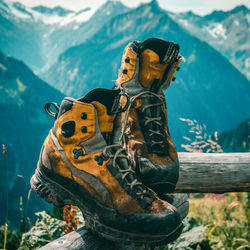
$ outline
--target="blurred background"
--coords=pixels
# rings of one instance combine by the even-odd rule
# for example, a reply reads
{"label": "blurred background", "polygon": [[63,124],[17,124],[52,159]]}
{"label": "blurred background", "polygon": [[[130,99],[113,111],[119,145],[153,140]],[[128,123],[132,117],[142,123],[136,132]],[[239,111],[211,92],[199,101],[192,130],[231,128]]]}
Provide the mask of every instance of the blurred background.
{"label": "blurred background", "polygon": [[[0,144],[1,148],[0,161],[0,212],[0,226],[7,220],[10,226],[15,228],[20,226],[20,219],[33,216],[35,211],[48,210],[49,206],[32,192],[29,193],[29,180],[35,169],[41,146],[54,120],[46,115],[43,107],[46,102],[60,102],[64,96],[79,97],[84,95],[93,88],[99,87],[112,88],[117,77],[123,50],[127,43],[134,40],[143,41],[151,36],[178,43],[185,61],[180,64],[181,70],[175,74],[176,78],[167,91],[167,103],[170,131],[178,151],[219,152],[250,152],[250,146],[250,0],[205,0],[201,1],[175,0],[144,1],[134,0],[123,1],[115,0],[82,1],[76,0],[0,0]],[[207,142],[211,144],[211,148],[201,147]]]}

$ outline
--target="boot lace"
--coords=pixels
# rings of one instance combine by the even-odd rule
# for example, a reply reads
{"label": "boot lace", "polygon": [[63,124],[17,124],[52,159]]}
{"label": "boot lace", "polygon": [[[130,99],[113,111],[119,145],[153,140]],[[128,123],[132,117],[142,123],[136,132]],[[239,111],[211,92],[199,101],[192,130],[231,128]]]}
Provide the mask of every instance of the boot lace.
{"label": "boot lace", "polygon": [[[153,200],[152,197],[153,197],[149,192],[139,180],[135,173],[135,162],[127,155],[126,150],[127,149],[123,148],[120,144],[113,144],[115,145],[110,145],[106,146],[102,153],[102,154],[105,159],[112,158],[113,158],[113,168],[117,168],[117,166],[119,167],[119,171],[122,175],[121,177],[122,181],[126,181],[126,185],[128,186],[131,191],[137,186],[138,187],[135,191],[136,197],[142,200],[146,199],[146,200],[150,202],[146,202],[151,204]],[[116,162],[118,158],[125,158],[130,164],[129,163],[129,168],[125,169],[121,169],[121,167]],[[111,152],[113,148],[118,148],[114,154]],[[128,177],[130,174],[132,178],[132,182],[130,181]]]}
{"label": "boot lace", "polygon": [[[144,125],[146,126],[150,123],[152,123],[157,125],[159,125],[154,127],[158,127],[158,129],[154,129],[148,128],[147,131],[149,132],[148,135],[150,138],[150,143],[152,148],[156,145],[160,145],[164,144],[165,138],[166,135],[159,128],[164,126],[163,125],[162,117],[153,117],[147,116],[146,112],[145,111],[150,108],[159,106],[162,107],[164,114],[166,110],[165,102],[165,98],[160,95],[150,91],[144,91],[135,96],[131,97],[129,106],[128,107],[125,113],[124,119],[125,121],[122,131],[122,139],[123,145],[126,145],[126,140],[125,136],[126,132],[125,132],[128,127],[128,117],[130,110],[133,106],[135,102],[138,98],[156,98],[160,101],[158,102],[144,105],[141,110],[145,115],[145,121]],[[155,150],[153,151],[155,152],[162,153],[162,152]]]}

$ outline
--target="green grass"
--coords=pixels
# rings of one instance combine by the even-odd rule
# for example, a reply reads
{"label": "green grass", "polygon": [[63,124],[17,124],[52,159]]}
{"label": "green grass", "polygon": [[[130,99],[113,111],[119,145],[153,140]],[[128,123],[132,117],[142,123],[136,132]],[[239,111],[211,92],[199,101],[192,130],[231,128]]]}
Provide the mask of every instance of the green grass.
{"label": "green grass", "polygon": [[196,219],[199,224],[206,226],[206,235],[209,241],[209,243],[212,249],[224,249],[229,250],[250,249],[250,226],[249,228],[250,220],[250,193],[229,193],[227,194],[220,195],[208,194],[203,197],[195,197],[195,195],[191,196],[190,203],[190,210],[189,215]]}
{"label": "green grass", "polygon": [[18,247],[20,243],[21,237],[21,233],[15,230],[9,229],[8,228],[7,235],[7,239],[5,236],[5,225],[1,226],[0,227],[0,249],[4,249],[5,241],[6,239],[6,249],[9,250],[16,250]]}

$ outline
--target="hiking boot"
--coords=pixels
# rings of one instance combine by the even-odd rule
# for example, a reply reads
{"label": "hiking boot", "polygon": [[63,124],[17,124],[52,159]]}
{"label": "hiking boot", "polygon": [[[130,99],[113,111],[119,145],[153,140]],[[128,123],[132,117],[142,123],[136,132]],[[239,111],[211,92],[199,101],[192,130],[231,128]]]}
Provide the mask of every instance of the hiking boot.
{"label": "hiking boot", "polygon": [[179,69],[179,65],[182,59],[179,53],[179,45],[172,42],[168,42],[155,38],[151,38],[141,43],[136,41],[128,45],[125,49],[123,56],[118,78],[116,82],[116,88],[119,87],[130,95],[131,102],[123,118],[123,130],[122,137],[123,143],[128,149],[129,154],[133,157],[136,163],[136,170],[138,175],[146,186],[151,188],[159,194],[164,193],[170,193],[174,191],[179,175],[179,164],[176,149],[169,133],[167,116],[166,101],[164,96],[164,92],[169,86],[174,77],[175,71]]}
{"label": "hiking boot", "polygon": [[[35,174],[31,179],[31,186],[38,194],[49,202],[53,202],[57,206],[72,204],[78,206],[84,214],[86,226],[100,236],[110,240],[128,243],[133,242],[138,244],[157,245],[168,243],[176,239],[180,234],[182,230],[181,218],[174,206],[162,200],[151,190],[145,187],[138,179],[134,171],[134,167],[125,150],[119,143],[120,125],[120,113],[127,107],[128,97],[119,90],[96,89],[79,99],[65,98],[60,106],[54,103],[50,103],[45,106],[48,113],[56,119],[55,123],[43,145]],[[51,105],[57,109],[57,114],[51,111]],[[124,105],[119,104],[122,98]]]}

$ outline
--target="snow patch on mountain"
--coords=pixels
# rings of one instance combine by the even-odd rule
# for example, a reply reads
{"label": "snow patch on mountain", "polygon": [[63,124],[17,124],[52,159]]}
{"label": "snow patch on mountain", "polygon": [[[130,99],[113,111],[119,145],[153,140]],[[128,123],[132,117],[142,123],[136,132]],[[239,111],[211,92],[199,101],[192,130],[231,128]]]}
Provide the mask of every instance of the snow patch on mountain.
{"label": "snow patch on mountain", "polygon": [[208,31],[208,32],[211,36],[217,39],[218,38],[223,38],[225,41],[227,38],[226,34],[226,30],[225,27],[221,24],[223,23],[212,23],[211,25],[203,27]]}
{"label": "snow patch on mountain", "polygon": [[250,14],[247,14],[246,17],[248,21],[248,22],[250,26]]}
{"label": "snow patch on mountain", "polygon": [[55,24],[61,22],[64,18],[64,17],[56,15],[44,14],[41,13],[37,11],[33,10],[31,10],[32,15],[34,20],[37,21],[41,22],[45,24]]}
{"label": "snow patch on mountain", "polygon": [[[41,22],[42,23],[51,25],[54,24],[58,24],[62,26],[68,25],[72,23],[83,23],[89,20],[96,11],[96,8],[86,8],[77,12],[56,7],[51,9],[43,6],[32,8],[25,6],[20,3],[8,1],[0,1],[0,11],[7,13],[7,18],[12,17],[19,21],[21,20]],[[108,16],[112,13],[107,13]]]}
{"label": "snow patch on mountain", "polygon": [[6,71],[8,69],[2,64],[0,64],[0,68],[2,71]]}
{"label": "snow patch on mountain", "polygon": [[3,9],[4,13],[8,13],[9,9],[7,4],[4,2],[0,1],[0,11],[1,13]]}
{"label": "snow patch on mountain", "polygon": [[235,26],[239,26],[239,24],[240,24],[238,20],[235,20],[234,23]]}
{"label": "snow patch on mountain", "polygon": [[30,19],[31,17],[30,13],[27,11],[26,10],[24,6],[23,6],[19,3],[12,3],[7,7],[9,7],[9,11],[16,17],[22,19]]}
{"label": "snow patch on mountain", "polygon": [[192,54],[188,57],[187,62],[189,63],[193,63],[196,59],[196,58],[195,54]]}
{"label": "snow patch on mountain", "polygon": [[74,22],[81,23],[88,21],[96,11],[96,8],[91,8],[93,9],[88,8],[79,12],[70,14],[60,22],[60,25],[67,25]]}
{"label": "snow patch on mountain", "polygon": [[183,24],[181,25],[188,26],[189,26],[190,23],[187,21],[189,20],[183,19],[178,20],[181,21],[179,22]]}
{"label": "snow patch on mountain", "polygon": [[72,69],[74,70],[70,70],[67,72],[69,80],[71,81],[75,81],[74,80],[77,75],[79,69],[77,68]]}
{"label": "snow patch on mountain", "polygon": [[62,26],[65,26],[75,22],[76,23],[83,23],[89,20],[94,13],[95,13],[96,9],[93,9],[87,8],[78,12],[71,12],[63,16],[53,13],[54,14],[41,13],[37,11],[33,10],[32,11],[33,17],[37,20],[42,22],[46,24],[58,24]]}
{"label": "snow patch on mountain", "polygon": [[27,87],[26,85],[21,82],[17,77],[16,80],[18,87],[19,92],[24,92]]}

